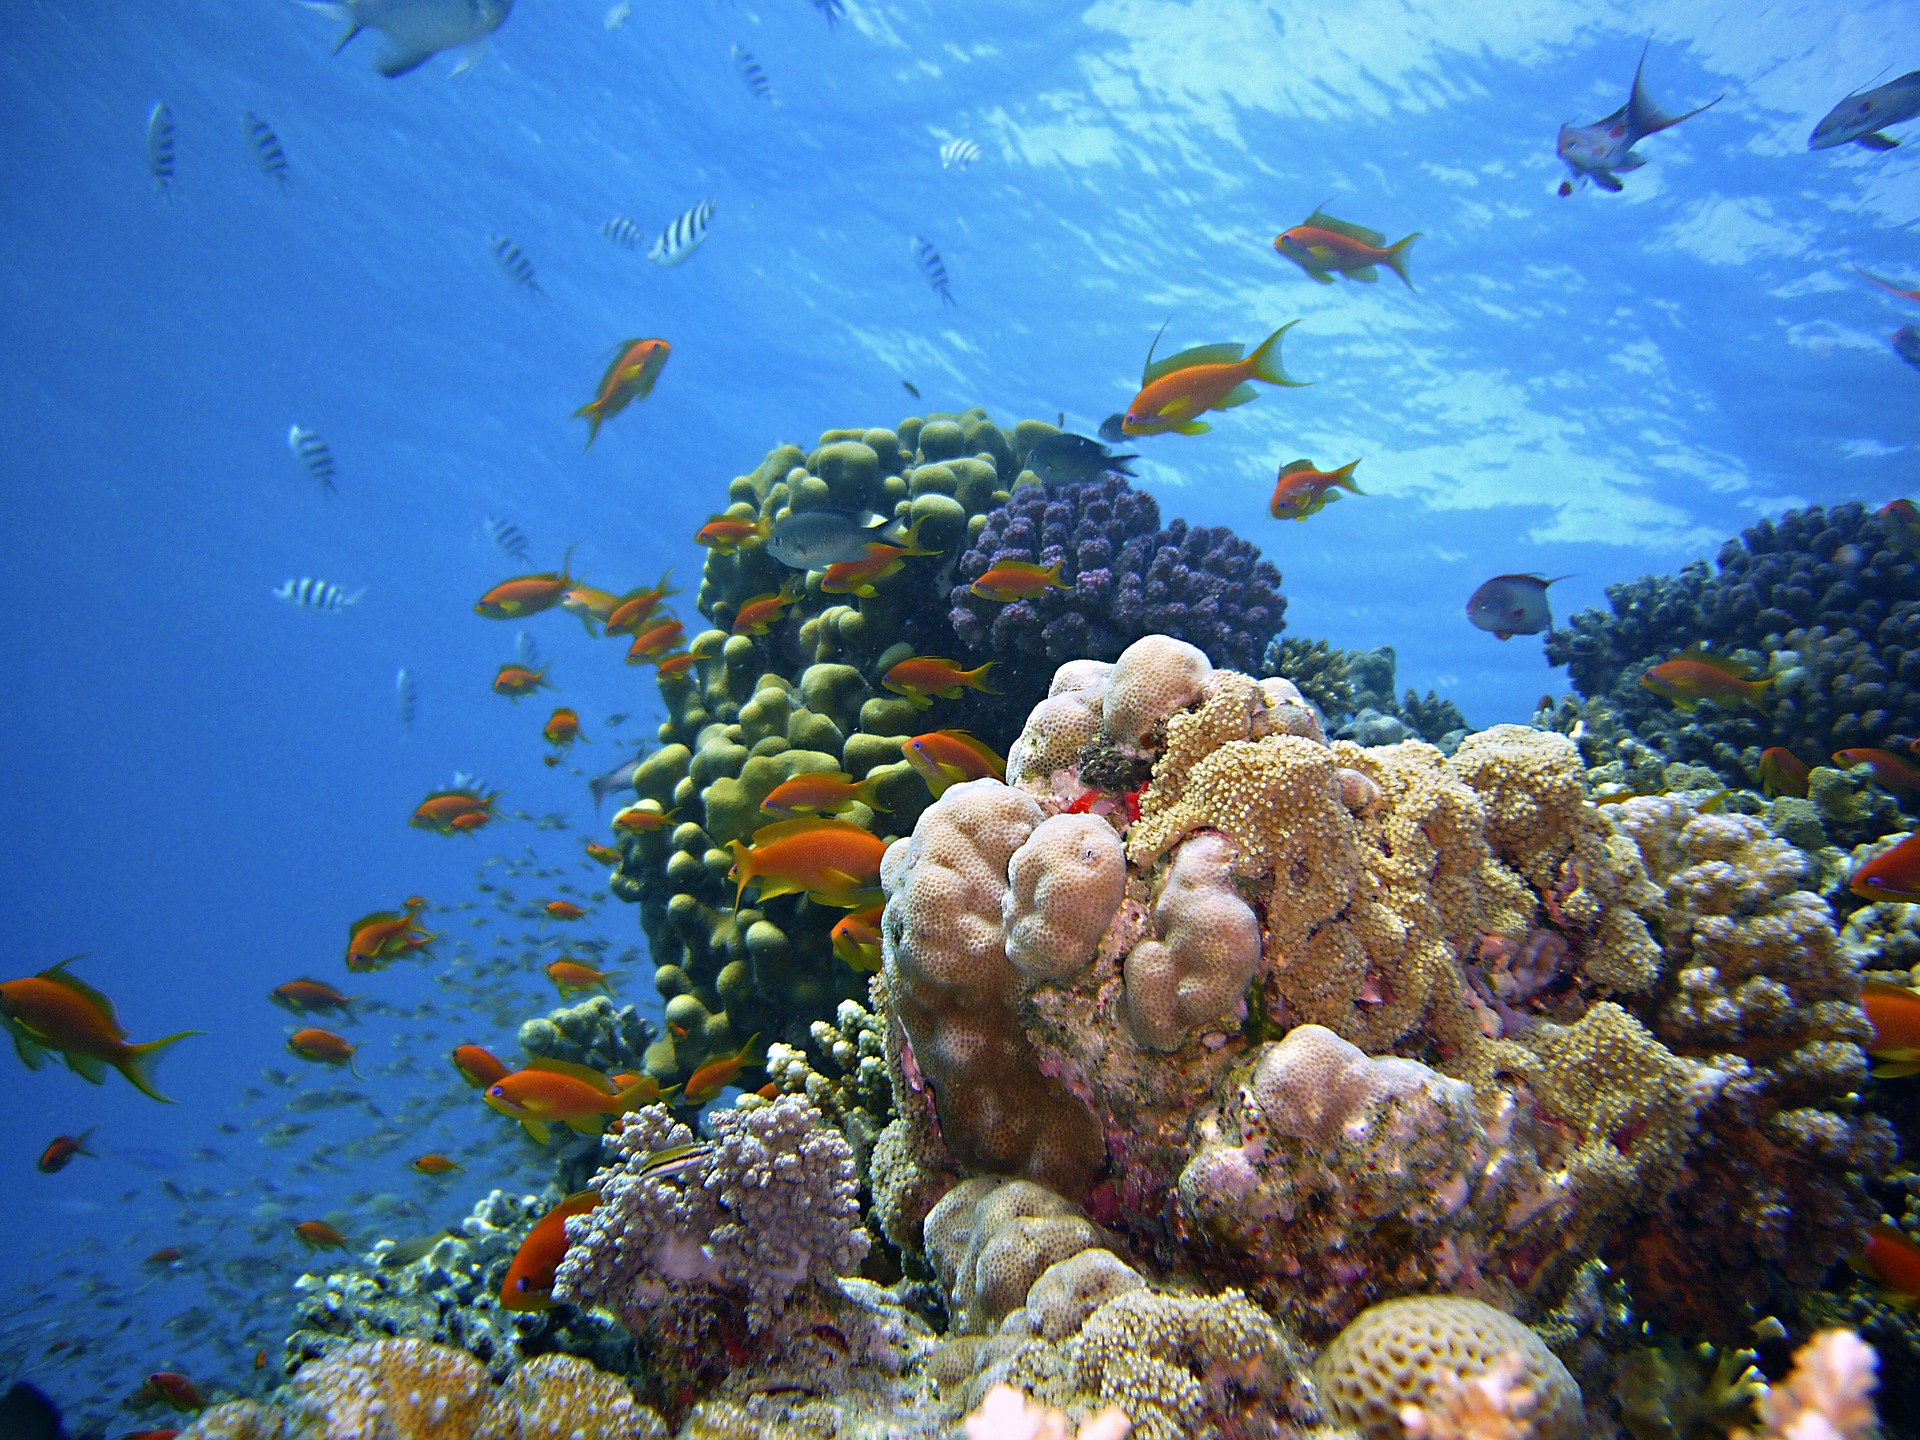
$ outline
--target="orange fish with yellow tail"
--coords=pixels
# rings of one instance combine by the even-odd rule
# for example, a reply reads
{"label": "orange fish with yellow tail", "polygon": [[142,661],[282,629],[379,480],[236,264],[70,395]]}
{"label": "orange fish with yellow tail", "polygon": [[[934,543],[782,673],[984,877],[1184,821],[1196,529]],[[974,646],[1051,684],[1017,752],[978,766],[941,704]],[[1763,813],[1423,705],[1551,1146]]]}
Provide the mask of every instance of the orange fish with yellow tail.
{"label": "orange fish with yellow tail", "polygon": [[544,967],[544,973],[555,985],[562,998],[574,992],[597,988],[608,994],[612,994],[608,981],[625,972],[620,970],[602,971],[580,961],[565,957],[552,961]]}
{"label": "orange fish with yellow tail", "polygon": [[452,1063],[465,1081],[475,1089],[486,1090],[510,1073],[508,1067],[490,1052],[478,1045],[467,1044],[456,1047],[451,1054]]}
{"label": "orange fish with yellow tail", "polygon": [[39,1070],[49,1052],[59,1053],[71,1070],[93,1084],[102,1083],[107,1067],[119,1070],[137,1089],[157,1101],[168,1101],[154,1086],[147,1072],[151,1059],[165,1048],[202,1031],[182,1031],[155,1041],[129,1044],[108,997],[67,972],[76,955],[32,977],[0,982],[0,1019],[10,1034],[19,1057],[29,1069]]}
{"label": "orange fish with yellow tail", "polygon": [[463,1168],[458,1162],[438,1152],[433,1152],[416,1157],[410,1163],[411,1168],[422,1174],[438,1177]]}
{"label": "orange fish with yellow tail", "polygon": [[737,635],[765,636],[777,621],[781,613],[799,598],[800,591],[795,580],[789,579],[780,591],[757,595],[742,603],[734,618],[730,633]]}
{"label": "orange fish with yellow tail", "polygon": [[716,1058],[698,1066],[686,1082],[681,1095],[685,1103],[695,1106],[703,1105],[718,1097],[721,1092],[734,1082],[740,1072],[751,1064],[758,1064],[749,1059],[759,1038],[756,1034],[744,1043],[735,1054]]}
{"label": "orange fish with yellow tail", "polygon": [[350,971],[369,971],[425,947],[438,937],[438,932],[429,932],[415,925],[416,916],[426,905],[424,898],[409,897],[403,912],[377,911],[362,917],[350,924],[345,963]]}
{"label": "orange fish with yellow tail", "polygon": [[338,1034],[317,1028],[307,1028],[296,1032],[288,1038],[286,1047],[288,1051],[306,1060],[333,1066],[346,1065],[357,1079],[363,1079],[353,1060],[358,1047],[351,1044]]}
{"label": "orange fish with yellow tail", "polygon": [[295,1014],[306,1014],[337,1010],[350,1021],[355,1019],[350,1006],[365,997],[345,995],[330,985],[306,978],[285,982],[269,993],[269,1000]]}
{"label": "orange fish with yellow tail", "polygon": [[829,933],[834,953],[854,970],[864,974],[877,973],[883,966],[883,943],[880,929],[884,906],[875,906],[864,910],[852,912],[842,918]]}
{"label": "orange fish with yellow tail", "polygon": [[536,1057],[523,1070],[503,1076],[486,1090],[483,1097],[488,1107],[519,1122],[537,1143],[546,1144],[553,1125],[564,1125],[582,1134],[600,1134],[608,1118],[659,1100],[664,1093],[650,1075],[617,1092],[603,1075],[589,1068],[546,1057]]}
{"label": "orange fish with yellow tail", "polygon": [[616,813],[611,822],[614,828],[630,834],[647,834],[663,828],[672,822],[680,812],[680,807],[663,812],[646,804],[641,804],[627,807]]}
{"label": "orange fish with yellow tail", "polygon": [[494,693],[508,697],[515,702],[542,689],[556,689],[547,679],[550,667],[534,670],[515,661],[500,665],[491,687]]}
{"label": "orange fish with yellow tail", "polygon": [[1342,489],[1358,495],[1363,493],[1352,478],[1359,461],[1351,462],[1331,472],[1319,472],[1310,460],[1298,459],[1284,465],[1279,469],[1269,511],[1274,518],[1303,521],[1337,499]]}
{"label": "orange fish with yellow tail", "polygon": [[1034,598],[1048,589],[1070,590],[1072,586],[1063,581],[1060,574],[1062,561],[1044,567],[1032,562],[1017,560],[1005,560],[994,565],[971,583],[970,590],[976,597],[1000,604]]}
{"label": "orange fish with yellow tail", "polygon": [[605,622],[605,630],[608,635],[635,634],[642,623],[649,619],[665,598],[682,592],[668,584],[672,573],[670,568],[656,587],[632,591],[622,597]]}
{"label": "orange fish with yellow tail", "polygon": [[1641,686],[1667,699],[1683,711],[1691,713],[1703,700],[1726,710],[1738,710],[1743,704],[1758,709],[1774,677],[1756,678],[1755,671],[1739,662],[1695,648],[1649,669],[1640,679]]}
{"label": "orange fish with yellow tail", "polygon": [[627,664],[656,662],[680,643],[684,636],[684,624],[676,618],[667,617],[640,630],[635,634],[626,657]]}
{"label": "orange fish with yellow tail", "polygon": [[752,519],[726,514],[711,517],[694,536],[696,542],[720,555],[732,555],[742,548],[761,545],[771,536],[772,522],[770,516]]}
{"label": "orange fish with yellow tail", "polygon": [[560,707],[554,711],[543,728],[543,736],[549,744],[559,748],[567,747],[578,741],[589,740],[581,733],[578,712],[570,708]]}
{"label": "orange fish with yellow tail", "polygon": [[857,782],[846,772],[808,772],[782,783],[767,795],[760,807],[766,813],[785,819],[844,812],[856,804],[863,804],[875,810],[891,810],[878,799],[879,776],[871,775]]}
{"label": "orange fish with yellow tail", "polygon": [[598,636],[594,624],[606,625],[621,602],[619,597],[587,585],[578,585],[565,593],[559,603],[562,609],[580,619],[590,636]]}
{"label": "orange fish with yellow tail", "polygon": [[589,452],[604,421],[619,413],[636,400],[647,398],[672,351],[667,341],[657,338],[640,338],[622,342],[598,385],[594,399],[574,413],[575,418],[586,418],[591,426],[586,448]]}
{"label": "orange fish with yellow tail", "polygon": [[1883,1223],[1872,1227],[1862,1252],[1849,1262],[1854,1268],[1882,1285],[1882,1300],[1896,1308],[1910,1310],[1920,1307],[1920,1246],[1902,1230]]}
{"label": "orange fish with yellow tail", "polygon": [[1871,1072],[1879,1078],[1902,1078],[1920,1073],[1920,994],[1909,988],[1869,980],[1862,985],[1861,1005],[1874,1030],[1874,1037],[1866,1047],[1868,1055],[1875,1061]]}
{"label": "orange fish with yellow tail", "polygon": [[858,825],[819,816],[781,821],[755,830],[750,847],[735,839],[727,844],[735,862],[729,876],[737,881],[736,911],[748,886],[757,886],[761,903],[780,895],[805,893],[820,904],[852,908],[868,903],[879,882],[880,861],[887,843]]}
{"label": "orange fish with yellow tail", "polygon": [[498,1301],[503,1309],[519,1313],[549,1310],[553,1307],[552,1292],[557,1271],[568,1249],[565,1220],[592,1212],[603,1198],[598,1191],[586,1190],[569,1195],[537,1221],[517,1251],[503,1279]]}
{"label": "orange fish with yellow tail", "polygon": [[930,709],[934,698],[951,700],[959,698],[963,688],[970,688],[987,695],[1002,694],[985,683],[985,675],[998,661],[990,661],[972,670],[963,670],[957,662],[937,657],[912,656],[891,666],[882,678],[883,687],[906,698],[918,709]]}
{"label": "orange fish with yellow tail", "polygon": [[926,782],[935,798],[939,798],[950,785],[990,777],[1004,780],[1005,760],[964,729],[942,729],[902,740],[902,753],[907,762]]}
{"label": "orange fish with yellow tail", "polygon": [[429,829],[441,834],[470,833],[483,827],[494,818],[497,795],[472,786],[458,786],[444,790],[431,792],[415,811],[409,823],[415,827]]}
{"label": "orange fish with yellow tail", "polygon": [[933,557],[943,552],[925,548],[919,544],[919,530],[925,520],[924,516],[911,527],[898,545],[878,541],[868,543],[860,558],[830,563],[823,573],[821,588],[825,594],[852,594],[864,598],[873,598],[878,594],[877,583],[902,570],[906,559]]}
{"label": "orange fish with yellow tail", "polygon": [[1127,436],[1147,436],[1174,432],[1190,436],[1207,432],[1211,427],[1197,417],[1209,411],[1237,407],[1257,398],[1251,381],[1292,388],[1302,384],[1288,377],[1281,364],[1281,339],[1297,320],[1275,330],[1248,356],[1241,345],[1226,343],[1194,347],[1156,362],[1151,348],[1142,374],[1142,387],[1123,415],[1121,429]]}
{"label": "orange fish with yellow tail", "polygon": [[586,917],[588,912],[581,906],[567,900],[557,899],[545,903],[542,908],[550,919],[562,921],[576,921]]}
{"label": "orange fish with yellow tail", "polygon": [[558,572],[540,572],[512,578],[493,587],[476,603],[475,611],[486,619],[516,619],[548,609],[559,603],[579,583],[568,573],[572,551],[570,547]]}

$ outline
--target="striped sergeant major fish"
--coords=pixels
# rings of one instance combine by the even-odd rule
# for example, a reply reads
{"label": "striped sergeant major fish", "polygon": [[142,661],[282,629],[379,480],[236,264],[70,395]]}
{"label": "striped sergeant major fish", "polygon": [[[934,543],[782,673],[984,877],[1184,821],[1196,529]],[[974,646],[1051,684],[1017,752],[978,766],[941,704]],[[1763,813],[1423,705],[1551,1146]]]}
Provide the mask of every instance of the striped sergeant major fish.
{"label": "striped sergeant major fish", "polygon": [[950,284],[946,269],[940,255],[930,242],[916,236],[909,238],[910,248],[928,284],[941,298],[946,305],[958,307],[950,291]]}
{"label": "striped sergeant major fish", "polygon": [[290,186],[290,171],[286,155],[278,137],[270,125],[251,110],[243,112],[242,120],[243,130],[252,149],[256,163],[263,173],[276,182],[284,193]]}
{"label": "striped sergeant major fish", "polygon": [[645,232],[633,221],[624,217],[616,216],[603,223],[601,230],[603,236],[614,243],[626,248],[635,248],[645,236]]}
{"label": "striped sergeant major fish", "polygon": [[171,187],[175,172],[175,124],[169,107],[163,101],[154,103],[149,115],[146,136],[149,168],[160,194],[165,198],[171,199]]}
{"label": "striped sergeant major fish", "polygon": [[496,262],[509,279],[537,295],[544,293],[538,283],[533,266],[524,254],[510,238],[503,236],[490,238],[490,247]]}
{"label": "striped sergeant major fish", "polygon": [[330,448],[318,434],[295,423],[288,429],[287,442],[294,455],[328,495],[337,493],[336,478],[337,470]]}
{"label": "striped sergeant major fish", "polygon": [[528,539],[518,527],[506,520],[489,516],[484,522],[484,529],[490,541],[508,558],[519,564],[529,564],[530,546]]}
{"label": "striped sergeant major fish", "polygon": [[707,237],[715,207],[711,199],[697,203],[672,221],[647,253],[647,258],[663,266],[676,266],[688,259]]}
{"label": "striped sergeant major fish", "polygon": [[757,99],[763,100],[771,104],[777,104],[770,81],[764,70],[751,52],[736,44],[732,48],[733,63],[742,80]]}
{"label": "striped sergeant major fish", "polygon": [[349,593],[339,585],[309,577],[301,577],[297,579],[289,578],[271,592],[274,597],[291,606],[311,610],[335,613],[359,603],[367,592],[364,587]]}
{"label": "striped sergeant major fish", "polygon": [[939,154],[943,168],[957,168],[964,171],[980,159],[982,153],[980,147],[970,139],[955,138],[942,145]]}

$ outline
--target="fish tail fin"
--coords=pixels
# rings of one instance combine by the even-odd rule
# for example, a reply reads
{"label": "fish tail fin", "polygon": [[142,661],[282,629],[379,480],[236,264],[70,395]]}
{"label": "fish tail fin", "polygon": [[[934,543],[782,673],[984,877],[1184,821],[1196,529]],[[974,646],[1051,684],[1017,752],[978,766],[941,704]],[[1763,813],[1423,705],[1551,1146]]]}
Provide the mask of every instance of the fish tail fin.
{"label": "fish tail fin", "polygon": [[349,1070],[356,1079],[364,1082],[365,1078],[357,1069],[356,1053],[359,1046],[349,1047],[347,1061]]}
{"label": "fish tail fin", "polygon": [[1414,232],[1388,248],[1383,258],[1384,262],[1407,286],[1410,290],[1414,289],[1406,267],[1408,251],[1415,240],[1421,237],[1422,232]]}
{"label": "fish tail fin", "polygon": [[1360,461],[1356,460],[1339,468],[1334,474],[1334,484],[1356,495],[1362,495],[1366,493],[1359,488],[1353,477],[1353,472]]}
{"label": "fish tail fin", "polygon": [[586,443],[585,451],[590,451],[596,438],[604,416],[602,404],[597,400],[581,407],[574,412],[574,418],[585,418],[589,420],[590,428],[589,438]]}
{"label": "fish tail fin", "polygon": [[611,1097],[621,1112],[635,1110],[664,1097],[669,1091],[662,1091],[651,1074],[644,1074],[633,1085]]}
{"label": "fish tail fin", "polygon": [[669,567],[662,575],[658,588],[661,598],[682,593],[682,589],[678,587],[670,587],[669,582],[673,573],[673,567]]}
{"label": "fish tail fin", "polygon": [[737,880],[736,899],[734,908],[736,915],[742,903],[745,889],[755,878],[751,860],[751,849],[736,838],[728,842],[726,848],[733,857]]}
{"label": "fish tail fin", "polygon": [[1296,320],[1280,327],[1264,340],[1248,359],[1249,371],[1252,377],[1270,384],[1295,387],[1305,383],[1292,380],[1285,372],[1281,358],[1281,340],[1285,333],[1299,322]]}
{"label": "fish tail fin", "polygon": [[174,1103],[155,1088],[150,1073],[150,1062],[158,1053],[185,1038],[206,1033],[196,1030],[189,1030],[156,1040],[130,1046],[116,1067],[139,1090],[153,1099],[165,1103]]}
{"label": "fish tail fin", "polygon": [[1672,127],[1710,108],[1724,98],[1724,93],[1706,104],[1677,115],[1668,115],[1661,111],[1646,93],[1642,79],[1646,50],[1643,46],[1643,53],[1636,71],[1629,98],[1627,119],[1628,133],[1634,138],[1629,141],[1628,148],[1639,139]]}
{"label": "fish tail fin", "polygon": [[985,684],[985,677],[988,671],[1000,662],[989,661],[972,671],[965,673],[965,677],[979,693],[998,696],[1004,693]]}
{"label": "fish tail fin", "polygon": [[891,814],[891,807],[881,802],[878,796],[879,776],[871,774],[859,783],[854,792],[856,798],[873,809]]}
{"label": "fish tail fin", "polygon": [[76,1139],[74,1149],[75,1154],[86,1155],[95,1158],[99,1158],[97,1153],[87,1148],[86,1143],[89,1138],[96,1130],[98,1126],[92,1126],[84,1130]]}

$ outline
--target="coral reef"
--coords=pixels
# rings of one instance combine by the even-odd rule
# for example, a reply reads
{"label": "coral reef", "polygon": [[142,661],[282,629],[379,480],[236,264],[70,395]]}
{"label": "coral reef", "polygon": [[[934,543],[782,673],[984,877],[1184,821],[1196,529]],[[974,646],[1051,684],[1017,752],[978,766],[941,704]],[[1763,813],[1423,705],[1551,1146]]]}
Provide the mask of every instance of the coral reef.
{"label": "coral reef", "polygon": [[639,1015],[634,1005],[617,1006],[608,996],[600,995],[571,1006],[560,1006],[543,1017],[526,1020],[519,1029],[518,1042],[526,1054],[557,1059],[585,1066],[610,1074],[635,1069],[658,1033],[656,1027]]}
{"label": "coral reef", "polygon": [[1868,1440],[1879,1428],[1872,1397],[1877,1383],[1877,1360],[1872,1348],[1848,1330],[1829,1330],[1816,1335],[1796,1352],[1792,1372],[1784,1383],[1759,1398],[1760,1431],[1736,1430],[1733,1440]]}
{"label": "coral reef", "polygon": [[1397,654],[1390,645],[1368,650],[1336,650],[1321,641],[1288,638],[1271,641],[1262,656],[1261,674],[1288,678],[1319,711],[1332,735],[1366,746],[1394,744],[1407,739],[1424,739],[1448,753],[1470,727],[1458,707],[1429,690],[1424,697],[1409,687],[1398,700],[1395,696]]}

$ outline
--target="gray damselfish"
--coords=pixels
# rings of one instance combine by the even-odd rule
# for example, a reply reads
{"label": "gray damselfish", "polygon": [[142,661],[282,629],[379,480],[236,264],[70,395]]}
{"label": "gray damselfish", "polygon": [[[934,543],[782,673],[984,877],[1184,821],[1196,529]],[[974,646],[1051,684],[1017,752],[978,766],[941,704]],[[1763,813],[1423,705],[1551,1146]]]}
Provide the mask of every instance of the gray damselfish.
{"label": "gray damselfish", "polygon": [[1816,126],[1809,139],[1809,149],[1824,149],[1854,143],[1876,151],[1896,148],[1899,142],[1880,132],[1883,127],[1920,117],[1920,71],[1914,71],[1873,89],[1850,94],[1831,110]]}
{"label": "gray damselfish", "polygon": [[1561,125],[1556,150],[1572,174],[1558,189],[1562,196],[1571,195],[1576,184],[1589,180],[1612,193],[1623,189],[1619,175],[1643,166],[1645,158],[1633,153],[1633,147],[1643,138],[1676,125],[1718,103],[1723,96],[1677,116],[1664,115],[1647,95],[1641,81],[1647,51],[1645,47],[1636,71],[1627,104],[1601,120],[1585,126]]}
{"label": "gray damselfish", "polygon": [[488,36],[504,22],[512,8],[513,0],[300,0],[307,7],[344,22],[348,27],[335,46],[336,54],[365,28],[380,31],[392,45],[376,66],[380,74],[393,78],[411,72],[440,52],[469,46],[455,73],[469,69],[478,60]]}
{"label": "gray damselfish", "polygon": [[1493,633],[1503,641],[1515,635],[1541,634],[1553,626],[1546,592],[1550,585],[1568,577],[1547,578],[1533,573],[1495,576],[1476,589],[1467,604],[1467,618],[1476,627]]}
{"label": "gray damselfish", "polygon": [[865,558],[867,545],[897,539],[894,520],[868,512],[852,512],[830,509],[791,512],[776,523],[767,542],[766,551],[785,566],[800,570],[822,569],[830,565]]}
{"label": "gray damselfish", "polygon": [[1035,444],[1026,456],[1026,465],[1044,484],[1051,485],[1076,483],[1096,479],[1105,474],[1133,475],[1128,462],[1138,458],[1137,453],[1117,454],[1096,440],[1070,432],[1064,432],[1043,439]]}

